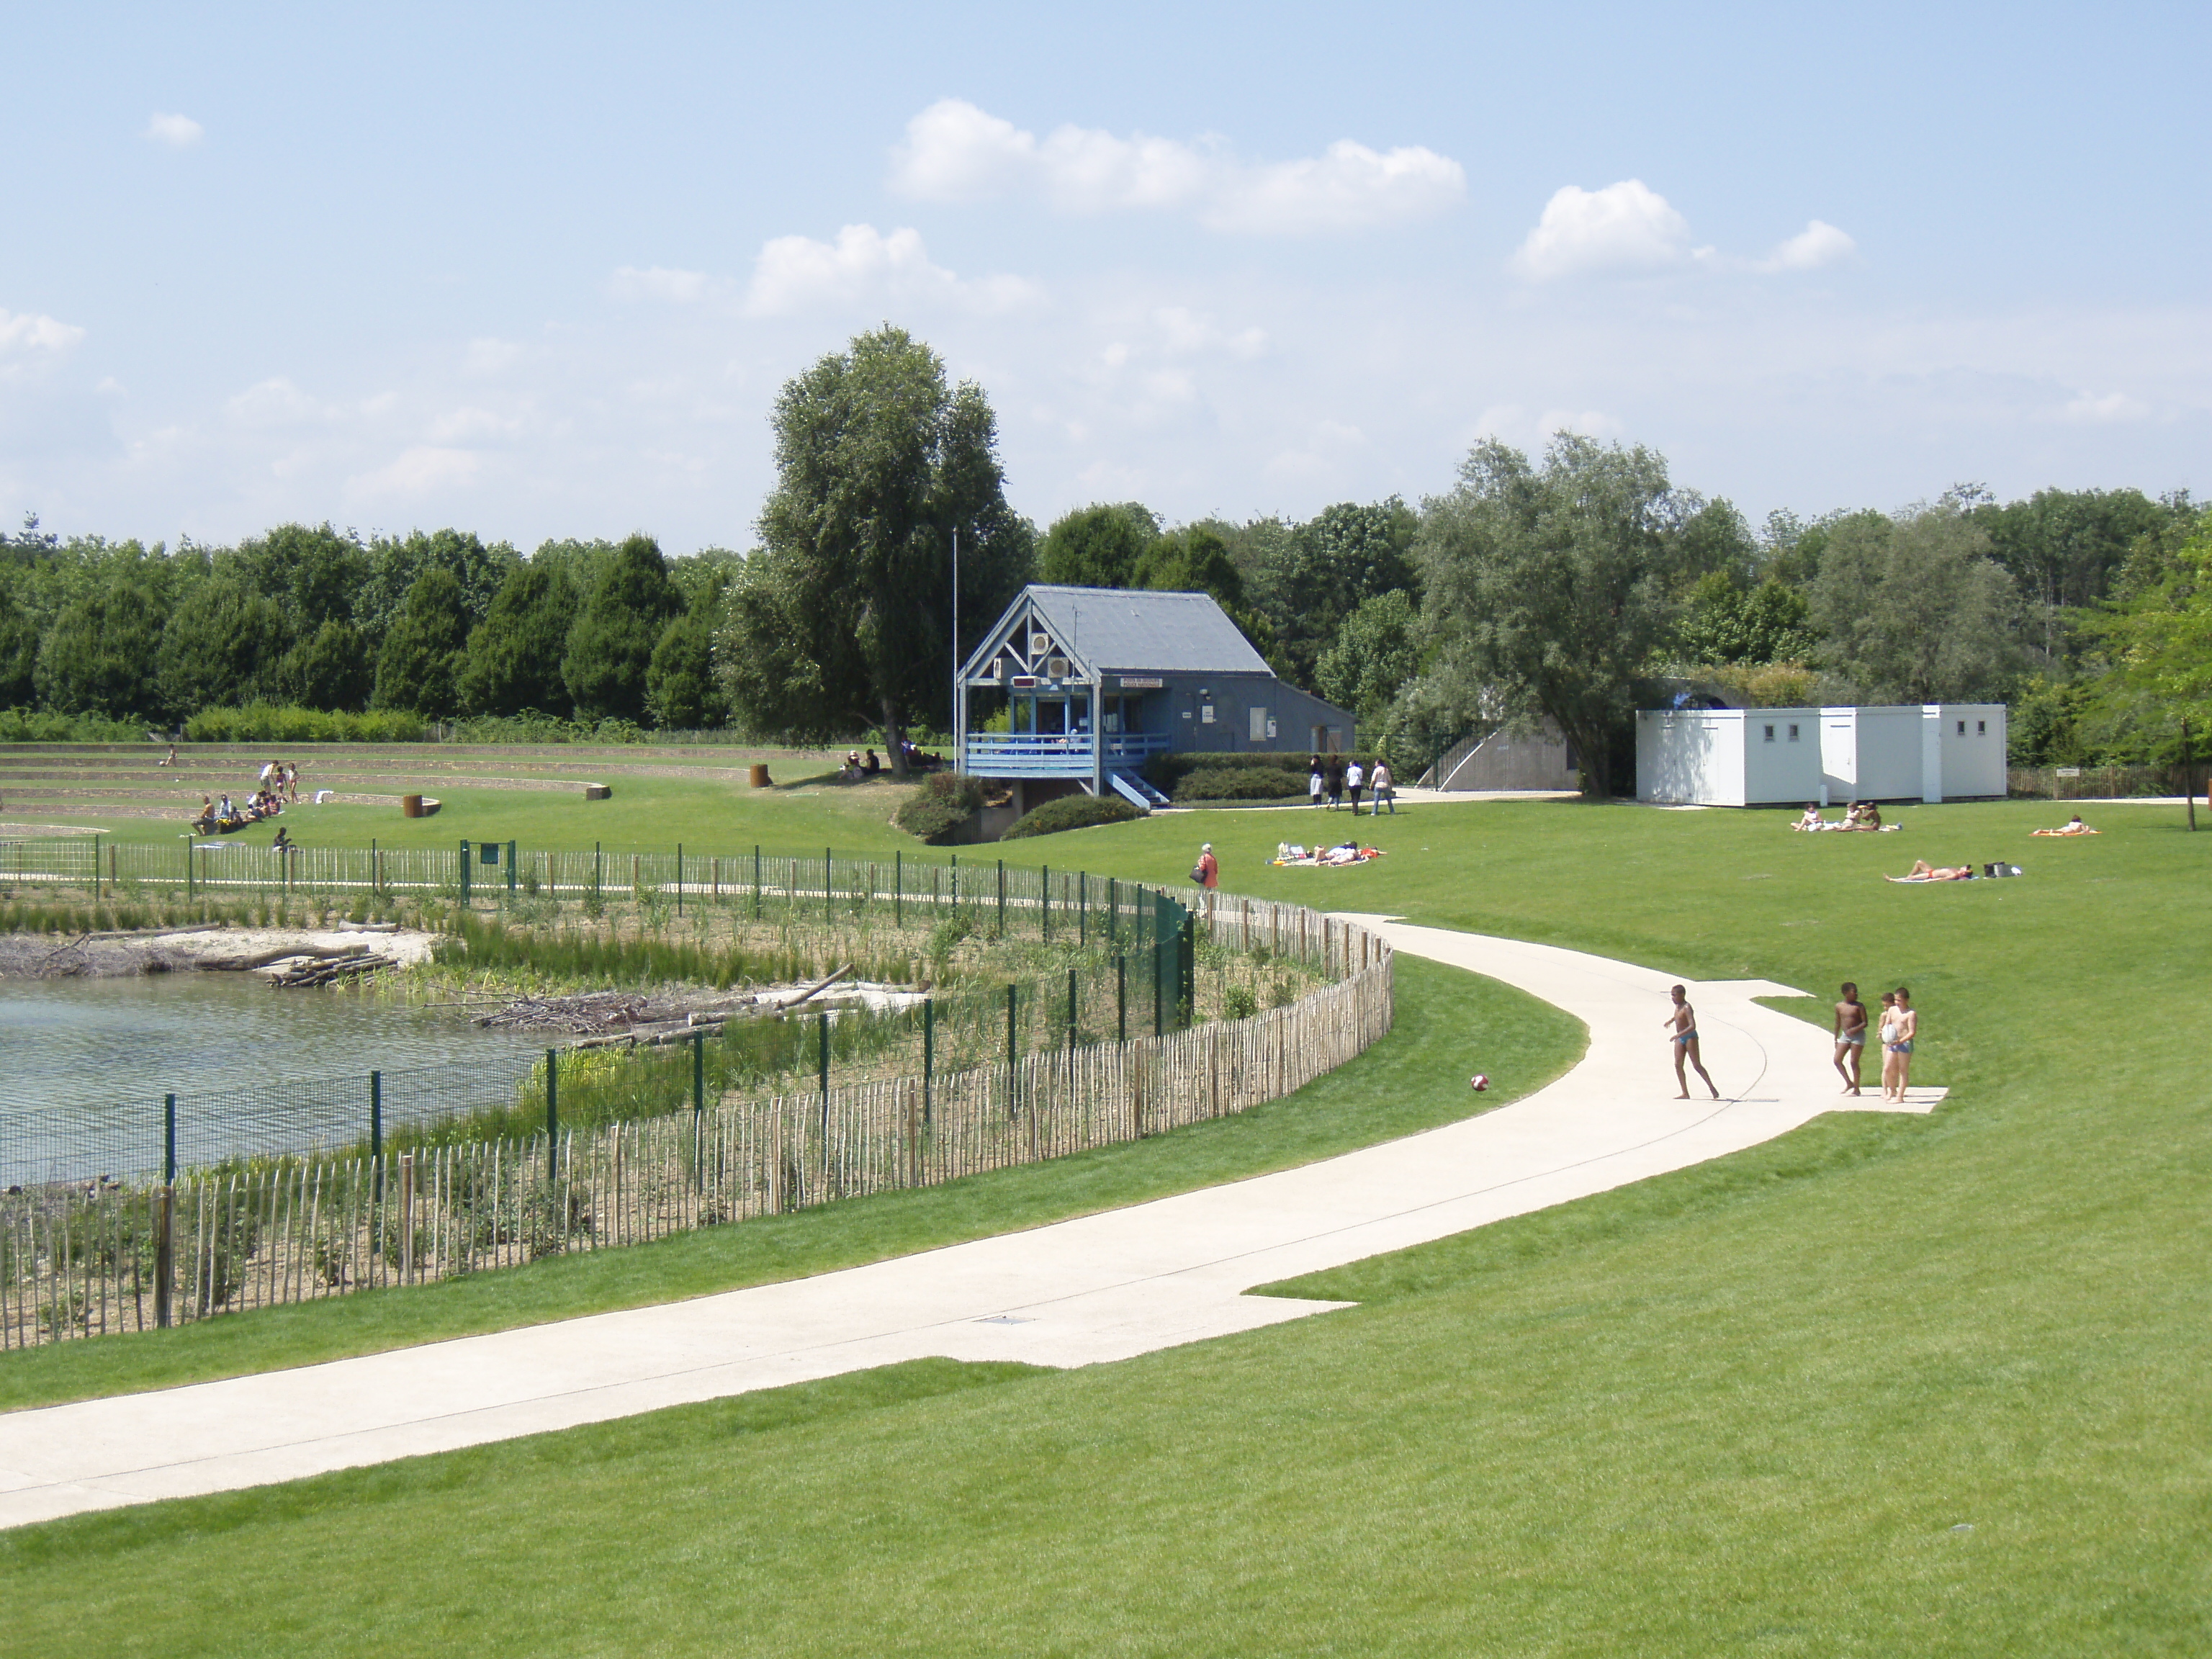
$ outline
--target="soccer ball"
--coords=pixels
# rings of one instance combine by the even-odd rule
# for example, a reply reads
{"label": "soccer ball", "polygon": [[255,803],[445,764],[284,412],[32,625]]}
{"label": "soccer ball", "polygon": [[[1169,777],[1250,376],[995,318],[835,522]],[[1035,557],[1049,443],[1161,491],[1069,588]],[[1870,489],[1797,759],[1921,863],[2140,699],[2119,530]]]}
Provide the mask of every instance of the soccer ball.
{"label": "soccer ball", "polygon": [[1474,1091],[1480,1092],[1486,1091],[1489,1080],[1486,1074],[1478,1073],[1470,1079],[1470,1086]]}

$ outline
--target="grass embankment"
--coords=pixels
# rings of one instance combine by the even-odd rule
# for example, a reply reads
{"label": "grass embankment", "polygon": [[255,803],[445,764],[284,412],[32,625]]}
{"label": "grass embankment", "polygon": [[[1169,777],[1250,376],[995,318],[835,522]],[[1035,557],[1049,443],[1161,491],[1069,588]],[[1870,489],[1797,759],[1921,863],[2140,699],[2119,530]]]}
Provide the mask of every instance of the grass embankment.
{"label": "grass embankment", "polygon": [[1396,1030],[1359,1059],[1294,1095],[1236,1117],[1198,1124],[1163,1136],[952,1182],[678,1236],[651,1245],[550,1260],[523,1268],[210,1321],[165,1332],[53,1346],[0,1356],[0,1410],[139,1390],[298,1364],[818,1273],[1139,1202],[1305,1163],[1453,1121],[1474,1108],[1465,1084],[1473,1046],[1493,1076],[1493,1107],[1540,1087],[1578,1058],[1584,1038],[1577,1022],[1512,989],[1423,961],[1400,961]]}
{"label": "grass embankment", "polygon": [[[2201,1261],[2212,1126],[2201,1077],[2212,1018],[2200,981],[2212,899],[2212,837],[2184,835],[2178,809],[2091,808],[2106,835],[2072,845],[2028,841],[2048,805],[1908,809],[1901,836],[1794,837],[1779,814],[1668,813],[1574,805],[1428,807],[1359,829],[1392,856],[1354,872],[1261,870],[1294,816],[1220,814],[1088,830],[1083,861],[1139,879],[1172,878],[1210,838],[1232,887],[1585,946],[1700,978],[1764,975],[1823,995],[1838,979],[1912,985],[1925,1019],[1917,1079],[1955,1091],[1933,1119],[1838,1116],[1720,1163],[1307,1280],[1302,1289],[1367,1298],[1360,1309],[1129,1361],[854,1411],[750,1435],[720,1406],[241,1494],[82,1518],[0,1538],[15,1640],[37,1651],[361,1652],[463,1645],[480,1652],[1082,1653],[2197,1654],[2211,1645],[2212,1293]],[[2013,860],[2029,872],[2015,882],[1900,889],[1875,878],[1916,857]],[[849,1391],[771,1407],[831,1411]]]}

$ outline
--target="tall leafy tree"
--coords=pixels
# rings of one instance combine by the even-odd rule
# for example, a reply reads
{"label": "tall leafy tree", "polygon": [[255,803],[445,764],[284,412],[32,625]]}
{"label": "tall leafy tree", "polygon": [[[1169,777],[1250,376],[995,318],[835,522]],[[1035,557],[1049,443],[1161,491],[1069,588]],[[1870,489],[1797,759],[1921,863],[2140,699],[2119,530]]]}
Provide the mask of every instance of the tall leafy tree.
{"label": "tall leafy tree", "polygon": [[668,729],[699,729],[721,726],[727,719],[727,703],[713,669],[711,613],[695,607],[688,609],[668,624],[653,652],[647,672],[648,706],[655,725]]}
{"label": "tall leafy tree", "polygon": [[972,645],[1028,577],[1034,558],[1034,532],[1005,502],[994,414],[981,390],[969,382],[950,386],[938,355],[902,330],[885,325],[826,356],[782,389],[773,414],[779,480],[759,519],[760,546],[732,596],[720,662],[733,702],[754,727],[817,738],[880,725],[897,770],[904,769],[898,740],[917,719],[949,718],[951,655],[951,543],[958,532],[963,649]]}
{"label": "tall leafy tree", "polygon": [[1899,703],[1994,699],[2002,696],[2026,665],[2021,642],[2026,616],[2012,577],[1992,558],[1990,537],[1955,501],[1943,501],[1892,518],[1863,514],[1841,522],[1831,532],[1810,595],[1811,622],[1824,637],[1824,665],[1863,702]]}
{"label": "tall leafy tree", "polygon": [[29,706],[36,696],[34,675],[40,635],[35,618],[19,605],[7,586],[0,582],[0,708]]}
{"label": "tall leafy tree", "polygon": [[1582,763],[1586,793],[1602,799],[1611,794],[1613,740],[1632,714],[1631,684],[1670,635],[1674,609],[1669,595],[1680,575],[1678,529],[1686,514],[1659,454],[1561,433],[1536,468],[1522,452],[1492,440],[1478,445],[1462,465],[1456,489],[1427,502],[1418,554],[1425,576],[1425,611],[1462,674],[1490,690],[1504,717],[1526,723],[1547,715],[1572,743]]}
{"label": "tall leafy tree", "polygon": [[167,620],[157,657],[158,678],[163,708],[181,720],[205,708],[240,704],[268,697],[278,692],[279,668],[290,646],[291,625],[278,602],[252,587],[234,568],[198,581],[179,601]]}
{"label": "tall leafy tree", "polygon": [[2194,533],[2176,548],[2160,550],[2155,561],[2139,559],[2128,593],[2085,624],[2082,632],[2101,650],[2110,667],[2103,679],[2084,696],[2107,730],[2123,729],[2138,752],[2171,760],[2178,745],[2181,720],[2187,720],[2193,734],[2193,758],[2212,751],[2212,514],[2197,519]]}
{"label": "tall leafy tree", "polygon": [[373,694],[376,665],[365,639],[351,623],[331,617],[293,646],[278,669],[278,679],[284,696],[300,706],[317,709],[354,711],[364,707]]}
{"label": "tall leafy tree", "polygon": [[449,528],[427,533],[416,531],[404,537],[378,537],[368,544],[366,567],[354,600],[350,619],[372,639],[381,638],[395,621],[418,578],[429,568],[443,569],[454,579],[461,611],[471,627],[482,620],[520,556],[506,543],[486,545],[474,533]]}
{"label": "tall leafy tree", "polygon": [[441,565],[425,567],[413,582],[378,653],[374,700],[380,708],[407,710],[429,716],[450,715],[459,708],[457,675],[469,625],[465,598],[458,578]]}
{"label": "tall leafy tree", "polygon": [[513,715],[528,710],[564,715],[574,705],[562,675],[562,663],[577,611],[577,598],[562,566],[532,562],[514,567],[483,617],[469,635],[457,685],[462,708],[472,714]]}
{"label": "tall leafy tree", "polygon": [[1421,647],[1419,615],[1405,589],[1395,589],[1366,599],[1340,628],[1336,641],[1318,661],[1317,678],[1322,696],[1355,712],[1361,727],[1371,732],[1381,726],[1393,701],[1419,668]]}
{"label": "tall leafy tree", "polygon": [[568,632],[561,667],[562,682],[580,717],[593,720],[618,719],[642,724],[649,719],[647,674],[653,652],[670,621],[682,610],[682,598],[655,541],[639,534],[623,541],[583,603]]}
{"label": "tall leafy tree", "polygon": [[1419,524],[1404,501],[1394,497],[1375,504],[1340,503],[1329,507],[1291,534],[1275,542],[1260,571],[1255,598],[1273,626],[1293,681],[1316,690],[1318,658],[1333,644],[1342,624],[1364,599],[1395,589],[1410,590],[1417,584],[1410,553]]}
{"label": "tall leafy tree", "polygon": [[1049,526],[1036,550],[1036,580],[1047,584],[1124,589],[1158,585],[1140,580],[1139,567],[1162,537],[1158,518],[1141,504],[1133,503],[1096,505],[1070,512]]}
{"label": "tall leafy tree", "polygon": [[[328,621],[353,622],[357,601],[372,570],[370,552],[351,532],[339,532],[326,522],[318,526],[285,524],[240,544],[230,557],[240,582],[282,605],[297,637],[310,638]],[[393,609],[404,591],[404,584],[395,595]]]}
{"label": "tall leafy tree", "polygon": [[1680,649],[1684,660],[1697,665],[1763,665],[1784,661],[1808,662],[1817,647],[1817,636],[1810,623],[1808,602],[1802,592],[1771,577],[1747,591],[1728,569],[1714,569],[1701,576],[1691,589],[1680,626]]}
{"label": "tall leafy tree", "polygon": [[62,713],[93,713],[121,719],[163,714],[157,678],[157,658],[165,621],[161,604],[149,586],[125,572],[106,585],[65,605],[42,641],[33,680],[41,702]]}

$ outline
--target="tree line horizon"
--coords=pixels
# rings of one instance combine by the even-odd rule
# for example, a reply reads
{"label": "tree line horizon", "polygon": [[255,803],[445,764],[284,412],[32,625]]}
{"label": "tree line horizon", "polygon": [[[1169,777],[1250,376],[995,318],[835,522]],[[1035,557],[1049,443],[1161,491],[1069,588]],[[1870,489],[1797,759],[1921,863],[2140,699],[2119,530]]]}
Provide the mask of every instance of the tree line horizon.
{"label": "tree line horizon", "polygon": [[899,736],[950,726],[952,538],[959,535],[960,648],[969,651],[1025,582],[1208,592],[1282,678],[1347,708],[1407,777],[1469,731],[1549,720],[1574,743],[1592,793],[1610,793],[1636,699],[1703,684],[1758,705],[1996,700],[2011,703],[2014,764],[2172,761],[2183,716],[2212,716],[2212,517],[2183,490],[2046,489],[2008,503],[1971,484],[1901,509],[1771,514],[1756,532],[1729,501],[1675,485],[1656,451],[1560,432],[1538,459],[1492,439],[1474,447],[1450,488],[1420,501],[1337,502],[1304,521],[1274,516],[1170,525],[1140,502],[1093,503],[1040,529],[1007,504],[994,411],[979,386],[951,382],[930,347],[889,325],[858,337],[786,385],[772,411],[777,480],[756,522],[754,546],[667,558],[653,538],[547,540],[529,554],[456,528],[387,536],[291,523],[223,548],[57,535],[29,518],[20,535],[0,534],[0,708],[178,726],[203,710],[264,702],[329,711],[395,710],[433,719],[532,717],[681,731],[731,726],[765,741],[836,742],[881,732],[900,770]]}

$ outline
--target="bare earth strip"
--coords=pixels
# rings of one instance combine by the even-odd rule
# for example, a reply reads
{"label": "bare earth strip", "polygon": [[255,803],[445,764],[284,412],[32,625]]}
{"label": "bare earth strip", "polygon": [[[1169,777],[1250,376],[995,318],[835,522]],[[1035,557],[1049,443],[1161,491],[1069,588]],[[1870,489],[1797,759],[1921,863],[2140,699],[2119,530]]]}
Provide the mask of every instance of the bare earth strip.
{"label": "bare earth strip", "polygon": [[[0,1525],[17,1525],[97,1508],[233,1489],[567,1427],[925,1357],[1069,1366],[1101,1363],[1318,1314],[1344,1304],[1245,1295],[1256,1286],[1394,1251],[1723,1156],[1778,1136],[1830,1109],[1881,1109],[1878,1095],[1839,1098],[1823,1034],[1752,999],[1798,994],[1763,981],[1692,984],[1705,1057],[1724,1098],[1676,1101],[1662,1024],[1668,976],[1631,964],[1554,947],[1361,919],[1380,927],[1399,950],[1490,975],[1567,1010],[1590,1030],[1585,1058],[1547,1089],[1487,1115],[1293,1170],[832,1274],[302,1368],[0,1416]],[[1904,1109],[1928,1112],[1942,1091],[1925,1090]]]}

